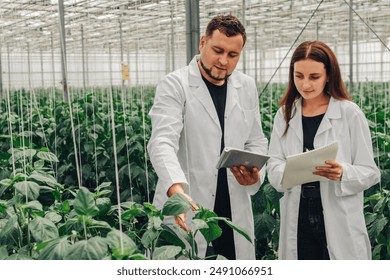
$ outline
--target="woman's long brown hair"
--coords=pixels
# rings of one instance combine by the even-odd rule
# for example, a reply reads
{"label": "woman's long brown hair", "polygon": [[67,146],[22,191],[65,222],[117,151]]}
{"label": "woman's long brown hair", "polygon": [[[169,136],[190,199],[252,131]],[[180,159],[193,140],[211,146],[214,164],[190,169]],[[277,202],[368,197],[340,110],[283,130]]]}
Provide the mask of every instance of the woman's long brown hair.
{"label": "woman's long brown hair", "polygon": [[292,56],[289,68],[289,80],[287,89],[279,104],[284,107],[284,115],[286,126],[284,133],[285,135],[287,133],[289,121],[294,116],[294,103],[300,96],[294,82],[294,64],[298,61],[308,59],[323,63],[325,67],[328,79],[328,81],[324,89],[326,93],[338,100],[350,100],[349,94],[345,88],[341,75],[339,64],[335,55],[331,49],[324,43],[320,41],[307,41],[300,44],[295,50]]}

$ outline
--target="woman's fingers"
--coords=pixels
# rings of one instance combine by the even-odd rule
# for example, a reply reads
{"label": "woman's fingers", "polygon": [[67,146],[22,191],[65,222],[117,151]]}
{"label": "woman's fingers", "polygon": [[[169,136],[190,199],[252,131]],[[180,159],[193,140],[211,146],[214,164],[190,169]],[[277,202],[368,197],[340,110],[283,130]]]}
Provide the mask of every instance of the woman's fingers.
{"label": "woman's fingers", "polygon": [[330,161],[325,161],[325,164],[328,164],[328,166],[317,166],[316,169],[317,171],[313,172],[313,174],[325,177],[331,180],[341,180],[343,173],[343,169],[341,164],[335,161],[332,161],[328,160]]}

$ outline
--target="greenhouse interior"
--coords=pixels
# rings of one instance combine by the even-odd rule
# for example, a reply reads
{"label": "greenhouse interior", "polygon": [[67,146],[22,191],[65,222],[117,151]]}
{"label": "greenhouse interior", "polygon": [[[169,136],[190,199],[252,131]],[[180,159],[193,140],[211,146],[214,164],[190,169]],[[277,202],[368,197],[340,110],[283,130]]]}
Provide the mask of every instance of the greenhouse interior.
{"label": "greenhouse interior", "polygon": [[[179,200],[173,200],[163,209],[156,208],[153,201],[158,179],[147,150],[152,128],[149,112],[152,108],[157,85],[164,76],[173,71],[186,66],[199,51],[199,42],[210,19],[217,15],[235,15],[245,26],[247,39],[236,68],[254,79],[257,88],[262,128],[265,136],[270,139],[274,119],[289,80],[289,64],[295,48],[302,42],[318,40],[326,43],[337,56],[343,80],[353,102],[359,106],[368,120],[375,162],[380,171],[380,182],[364,191],[364,218],[370,242],[373,260],[390,260],[390,1],[385,0],[168,0],[0,0],[0,96],[1,100],[0,203],[0,260],[105,259],[122,260],[205,259],[198,254],[195,235],[206,235],[212,240],[217,219],[211,214],[203,214],[202,222],[194,221],[198,228],[189,234],[163,222],[165,217],[177,215],[177,209],[190,209]],[[254,222],[254,246],[257,259],[270,260],[278,259],[280,212],[279,202],[282,195],[265,179],[261,187],[251,198]]]}

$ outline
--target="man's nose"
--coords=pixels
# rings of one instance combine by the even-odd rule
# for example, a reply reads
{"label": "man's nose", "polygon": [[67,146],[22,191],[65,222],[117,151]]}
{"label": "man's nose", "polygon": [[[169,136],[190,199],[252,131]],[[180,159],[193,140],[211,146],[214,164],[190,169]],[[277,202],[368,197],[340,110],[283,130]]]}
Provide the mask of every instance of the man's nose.
{"label": "man's nose", "polygon": [[221,64],[222,65],[226,65],[228,60],[227,59],[226,55],[221,55],[219,59],[219,61]]}

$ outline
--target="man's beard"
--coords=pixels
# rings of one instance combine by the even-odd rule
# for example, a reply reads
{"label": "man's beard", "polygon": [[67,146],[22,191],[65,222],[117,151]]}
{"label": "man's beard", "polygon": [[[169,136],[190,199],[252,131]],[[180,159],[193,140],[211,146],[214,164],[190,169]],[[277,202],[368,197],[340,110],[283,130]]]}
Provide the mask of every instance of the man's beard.
{"label": "man's beard", "polygon": [[208,76],[215,80],[220,81],[226,80],[230,75],[225,75],[227,76],[220,78],[222,77],[217,77],[212,74],[211,68],[207,68],[203,63],[201,59],[200,60],[199,59],[200,63],[200,64],[202,68]]}

